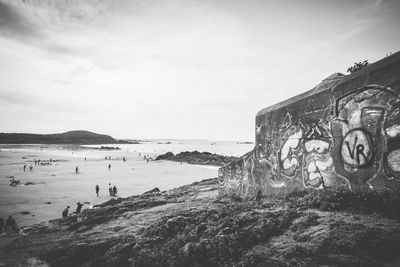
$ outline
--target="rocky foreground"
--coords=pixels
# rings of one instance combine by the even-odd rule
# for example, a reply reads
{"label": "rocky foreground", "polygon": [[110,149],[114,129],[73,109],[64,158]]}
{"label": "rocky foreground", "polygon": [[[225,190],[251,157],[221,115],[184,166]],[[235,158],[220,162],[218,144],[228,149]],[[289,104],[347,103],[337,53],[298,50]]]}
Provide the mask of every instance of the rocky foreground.
{"label": "rocky foreground", "polygon": [[216,179],[210,179],[161,193],[157,189],[141,195],[124,198],[113,199],[79,215],[52,221],[24,229],[27,235],[7,236],[0,237],[2,243],[0,255],[0,266],[89,266],[322,266],[400,266],[400,195],[392,192],[374,192],[354,193],[343,191],[327,191],[299,192],[277,197],[263,197],[259,200],[244,201],[238,198],[218,197]]}
{"label": "rocky foreground", "polygon": [[155,160],[167,160],[179,162],[185,162],[191,164],[207,165],[218,166],[222,166],[228,163],[237,159],[237,157],[231,156],[225,156],[208,152],[189,151],[185,151],[174,155],[171,151],[164,154],[157,156]]}

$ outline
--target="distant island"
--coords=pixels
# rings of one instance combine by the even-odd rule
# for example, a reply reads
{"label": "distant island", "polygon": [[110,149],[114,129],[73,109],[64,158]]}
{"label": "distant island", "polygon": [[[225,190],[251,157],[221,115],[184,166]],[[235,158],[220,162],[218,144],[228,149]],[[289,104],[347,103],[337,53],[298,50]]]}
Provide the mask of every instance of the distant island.
{"label": "distant island", "polygon": [[76,145],[85,144],[128,144],[132,142],[121,140],[117,140],[108,135],[94,133],[90,131],[78,130],[76,131],[69,131],[64,133],[54,134],[40,134],[18,133],[0,133],[0,144],[78,144]]}

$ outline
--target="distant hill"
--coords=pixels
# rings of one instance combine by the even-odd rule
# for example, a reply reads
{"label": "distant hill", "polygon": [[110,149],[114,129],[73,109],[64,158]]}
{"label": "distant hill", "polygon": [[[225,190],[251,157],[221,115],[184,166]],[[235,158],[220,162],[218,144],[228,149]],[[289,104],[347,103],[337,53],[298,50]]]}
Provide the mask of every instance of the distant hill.
{"label": "distant hill", "polygon": [[108,135],[99,134],[88,131],[79,130],[77,131],[71,131],[63,133],[57,134],[39,134],[17,133],[0,133],[0,144],[110,144],[123,143],[127,143],[129,142],[121,141],[117,140]]}

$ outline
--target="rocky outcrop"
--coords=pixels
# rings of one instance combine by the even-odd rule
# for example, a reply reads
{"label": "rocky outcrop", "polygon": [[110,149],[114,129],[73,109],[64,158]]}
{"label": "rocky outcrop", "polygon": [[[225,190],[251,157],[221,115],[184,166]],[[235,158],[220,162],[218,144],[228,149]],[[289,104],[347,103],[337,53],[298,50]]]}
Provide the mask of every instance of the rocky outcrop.
{"label": "rocky outcrop", "polygon": [[226,156],[205,152],[191,151],[193,152],[185,151],[174,155],[171,151],[164,154],[157,156],[155,160],[169,160],[179,162],[185,162],[191,164],[209,165],[218,166],[222,166],[238,158],[231,156]]}
{"label": "rocky outcrop", "polygon": [[31,264],[50,264],[54,266],[322,266],[398,266],[400,262],[400,209],[400,196],[393,191],[381,192],[372,191],[364,192],[334,191],[302,191],[284,195],[262,197],[257,201],[242,201],[239,197],[231,198],[218,196],[216,179],[210,179],[168,191],[152,190],[141,195],[124,198],[113,199],[81,214],[24,229],[26,235],[15,237],[5,236],[3,240],[9,240],[0,251],[0,262],[5,265]]}

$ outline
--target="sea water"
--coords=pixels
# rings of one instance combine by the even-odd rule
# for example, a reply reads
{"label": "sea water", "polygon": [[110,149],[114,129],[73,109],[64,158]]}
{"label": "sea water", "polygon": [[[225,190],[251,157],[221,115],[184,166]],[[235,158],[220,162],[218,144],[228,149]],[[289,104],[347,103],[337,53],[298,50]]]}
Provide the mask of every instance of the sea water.
{"label": "sea water", "polygon": [[[162,191],[170,189],[204,179],[217,176],[218,167],[197,165],[167,161],[156,161],[152,160],[158,155],[168,152],[178,153],[184,151],[193,151],[208,152],[231,156],[240,156],[251,150],[254,145],[234,142],[217,142],[197,140],[148,140],[139,144],[107,144],[83,147],[47,145],[0,145],[0,216],[4,219],[11,215],[16,219],[18,225],[23,226],[61,217],[62,210],[69,204],[71,212],[75,211],[77,202],[85,203],[84,208],[91,208],[95,205],[111,199],[108,190],[109,184],[118,188],[118,197],[125,197],[142,193],[157,187]],[[119,146],[120,150],[106,150],[94,149],[102,146],[111,147]],[[19,184],[13,187],[9,184],[12,179],[19,180]],[[40,159],[43,164],[34,166],[34,159]],[[97,184],[100,188],[99,196],[94,192]],[[24,172],[23,165],[27,165]],[[145,157],[152,159],[147,161]]]}

